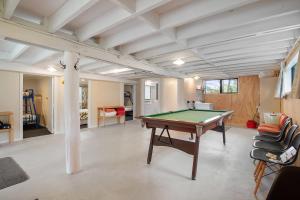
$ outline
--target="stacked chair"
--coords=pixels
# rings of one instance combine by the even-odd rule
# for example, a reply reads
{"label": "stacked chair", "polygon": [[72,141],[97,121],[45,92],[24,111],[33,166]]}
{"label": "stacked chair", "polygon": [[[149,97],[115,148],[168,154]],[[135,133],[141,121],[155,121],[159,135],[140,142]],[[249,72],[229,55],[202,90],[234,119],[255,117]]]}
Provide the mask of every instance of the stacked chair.
{"label": "stacked chair", "polygon": [[[255,196],[261,183],[262,178],[271,174],[276,173],[284,166],[288,166],[293,164],[296,161],[300,147],[300,133],[297,133],[299,126],[295,124],[292,125],[292,119],[288,117],[285,117],[284,121],[280,121],[280,128],[276,135],[274,132],[259,131],[258,135],[255,136],[253,145],[254,149],[250,152],[250,156],[254,161],[258,161],[254,173],[254,177],[256,184],[254,191]],[[292,146],[297,152],[289,159],[283,162],[280,158],[280,155],[288,150],[292,149]],[[265,175],[265,170],[267,168],[271,171]]]}
{"label": "stacked chair", "polygon": [[274,136],[278,135],[281,131],[281,130],[285,123],[288,118],[288,116],[286,114],[282,113],[279,116],[279,122],[278,126],[277,124],[260,124],[257,129],[259,130],[257,131],[261,134],[274,135]]}

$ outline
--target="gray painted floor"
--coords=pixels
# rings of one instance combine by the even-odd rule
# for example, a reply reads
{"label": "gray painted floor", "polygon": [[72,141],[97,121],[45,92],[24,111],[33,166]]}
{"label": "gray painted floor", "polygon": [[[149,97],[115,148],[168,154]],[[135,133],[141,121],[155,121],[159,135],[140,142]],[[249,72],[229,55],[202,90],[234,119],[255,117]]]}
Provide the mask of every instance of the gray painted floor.
{"label": "gray painted floor", "polygon": [[[64,159],[64,135],[51,135],[27,139],[12,145],[0,145],[0,157],[10,156],[14,158],[31,178],[27,181],[0,191],[0,200],[32,200],[36,198],[43,200],[120,200],[152,200],[156,199],[163,200],[183,200],[187,199],[208,200],[246,200],[255,199],[252,193],[254,187],[253,174],[254,167],[249,155],[251,148],[251,138],[255,134],[254,130],[238,128],[230,128],[227,133],[227,145],[223,146],[221,133],[210,131],[201,137],[197,181],[191,181],[192,156],[174,149],[163,147],[155,147],[151,165],[146,165],[146,159],[150,134],[150,130],[141,128],[139,121],[127,122],[125,127],[121,125],[108,126],[104,128],[82,129],[82,171],[74,176],[66,175]],[[271,177],[267,177],[263,181],[259,194],[259,199],[265,199]],[[189,138],[188,134],[172,133],[180,137]]]}

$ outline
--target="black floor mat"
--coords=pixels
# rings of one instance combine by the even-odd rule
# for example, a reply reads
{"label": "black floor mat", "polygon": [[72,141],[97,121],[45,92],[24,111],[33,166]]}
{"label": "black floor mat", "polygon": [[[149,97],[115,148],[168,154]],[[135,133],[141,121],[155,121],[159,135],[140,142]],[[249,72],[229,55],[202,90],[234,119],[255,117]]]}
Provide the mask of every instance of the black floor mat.
{"label": "black floor mat", "polygon": [[24,128],[23,134],[23,138],[27,138],[32,137],[40,136],[52,134],[52,133],[48,131],[49,130],[44,127],[40,127],[38,128],[32,128],[30,129],[26,128],[26,129]]}
{"label": "black floor mat", "polygon": [[0,158],[0,190],[10,186],[15,185],[19,183],[23,182],[29,179],[28,175],[25,172],[11,157],[6,157],[4,158]]}

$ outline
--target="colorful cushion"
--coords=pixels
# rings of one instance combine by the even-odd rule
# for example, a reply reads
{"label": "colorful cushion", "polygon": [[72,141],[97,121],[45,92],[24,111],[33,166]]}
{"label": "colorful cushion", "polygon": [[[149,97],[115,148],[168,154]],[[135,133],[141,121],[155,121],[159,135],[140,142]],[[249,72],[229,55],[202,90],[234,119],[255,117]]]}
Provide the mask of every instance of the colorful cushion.
{"label": "colorful cushion", "polygon": [[264,127],[269,128],[280,129],[280,126],[279,125],[271,124],[262,124],[258,127],[262,128],[266,128]]}
{"label": "colorful cushion", "polygon": [[280,130],[279,127],[275,127],[261,126],[263,127],[259,126],[258,128],[258,132],[262,133],[263,132],[271,133],[278,134],[279,134]]}

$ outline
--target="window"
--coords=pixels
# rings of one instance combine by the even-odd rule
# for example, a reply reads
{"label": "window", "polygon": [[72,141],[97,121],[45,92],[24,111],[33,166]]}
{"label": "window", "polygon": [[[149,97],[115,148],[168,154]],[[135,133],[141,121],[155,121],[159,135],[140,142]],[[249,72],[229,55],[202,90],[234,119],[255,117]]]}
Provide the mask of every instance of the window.
{"label": "window", "polygon": [[208,94],[215,94],[220,93],[220,80],[207,80],[209,81],[205,81],[205,93]]}
{"label": "window", "polygon": [[283,70],[282,68],[282,77],[283,81],[282,86],[282,96],[285,96],[291,93],[292,91],[292,87],[295,76],[297,63],[298,59],[299,53],[297,53],[286,66]]}
{"label": "window", "polygon": [[293,85],[293,83],[295,78],[296,68],[296,63],[291,69],[291,79]]}
{"label": "window", "polygon": [[159,86],[157,82],[155,81],[150,80],[146,80],[145,82],[144,93],[144,100],[149,101],[151,101],[158,100],[159,96],[158,86],[159,88]]}
{"label": "window", "polygon": [[221,82],[222,88],[221,93],[237,93],[238,91],[238,80],[236,79],[227,79],[225,80],[221,80]]}
{"label": "window", "polygon": [[149,85],[145,85],[145,100],[151,100],[151,86]]}
{"label": "window", "polygon": [[209,80],[205,81],[205,92],[206,94],[210,94],[231,93],[237,93],[238,91],[238,79],[234,78],[235,79],[229,79],[213,80]]}

